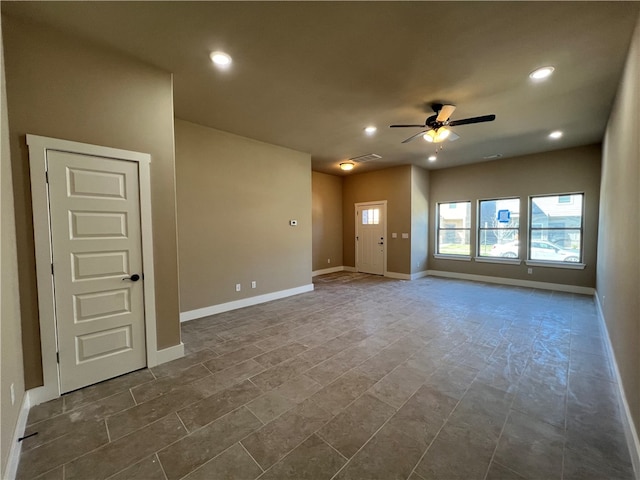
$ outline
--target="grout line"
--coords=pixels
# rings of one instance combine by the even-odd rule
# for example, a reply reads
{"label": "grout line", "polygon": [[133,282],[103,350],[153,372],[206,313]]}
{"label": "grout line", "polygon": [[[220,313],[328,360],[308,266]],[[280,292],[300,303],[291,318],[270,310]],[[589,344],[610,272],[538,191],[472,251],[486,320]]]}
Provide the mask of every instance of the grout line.
{"label": "grout line", "polygon": [[349,459],[335,448],[334,446],[319,433],[318,429],[314,434],[330,447],[333,450],[337,453],[344,459],[345,459],[345,465],[349,460]]}
{"label": "grout line", "polygon": [[154,455],[157,461],[164,476],[164,480],[168,480],[168,477],[165,470],[163,465],[159,458],[158,453],[159,452],[155,452]]}
{"label": "grout line", "polygon": [[181,424],[187,433],[188,436],[191,433],[184,423],[180,416],[178,411],[175,412],[175,413]]}
{"label": "grout line", "polygon": [[107,422],[106,418],[104,419],[103,419],[107,435],[108,441],[108,443],[111,443],[111,436]]}
{"label": "grout line", "polygon": [[249,456],[260,469],[264,474],[265,470],[262,467],[255,459],[242,443],[241,441],[236,442],[240,445]]}
{"label": "grout line", "polygon": [[[495,458],[496,453],[507,423],[512,414],[513,410],[512,407],[516,397],[515,393],[512,399],[507,410],[507,414],[504,421],[499,435],[498,436],[495,447],[483,478],[486,480],[488,476],[490,468]],[[519,379],[518,385],[520,381]]]}

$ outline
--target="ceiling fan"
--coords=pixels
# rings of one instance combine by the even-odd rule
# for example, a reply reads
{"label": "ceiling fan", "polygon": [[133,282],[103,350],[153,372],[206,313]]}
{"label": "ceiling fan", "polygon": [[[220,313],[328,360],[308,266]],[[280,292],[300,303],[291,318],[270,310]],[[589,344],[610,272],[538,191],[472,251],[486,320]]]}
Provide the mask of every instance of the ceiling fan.
{"label": "ceiling fan", "polygon": [[404,140],[402,143],[407,143],[422,135],[427,142],[434,143],[438,143],[446,140],[451,141],[457,140],[460,137],[449,129],[451,127],[476,123],[489,122],[495,120],[496,116],[493,114],[450,121],[449,119],[457,106],[454,105],[435,104],[431,106],[436,114],[428,117],[423,125],[391,125],[390,128],[402,128],[411,127],[425,129]]}

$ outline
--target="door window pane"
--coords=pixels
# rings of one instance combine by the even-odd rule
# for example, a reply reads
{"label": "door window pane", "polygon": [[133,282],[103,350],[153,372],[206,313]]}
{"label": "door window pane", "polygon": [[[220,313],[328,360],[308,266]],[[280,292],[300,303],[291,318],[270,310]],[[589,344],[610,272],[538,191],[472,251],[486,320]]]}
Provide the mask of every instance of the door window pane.
{"label": "door window pane", "polygon": [[379,224],[380,218],[380,208],[373,208],[369,209],[362,209],[362,225],[373,224]]}

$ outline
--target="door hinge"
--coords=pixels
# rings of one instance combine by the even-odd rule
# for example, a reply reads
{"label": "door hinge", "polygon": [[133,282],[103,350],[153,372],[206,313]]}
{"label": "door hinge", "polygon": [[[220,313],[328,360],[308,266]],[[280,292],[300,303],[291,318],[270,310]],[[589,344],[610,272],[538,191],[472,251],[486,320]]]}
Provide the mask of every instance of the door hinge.
{"label": "door hinge", "polygon": [[51,267],[51,274],[54,275],[54,266],[52,262]]}
{"label": "door hinge", "polygon": [[49,183],[48,172],[49,171],[45,171],[45,179],[46,183]]}
{"label": "door hinge", "polygon": [[56,352],[56,359],[58,364],[60,363],[59,352]]}

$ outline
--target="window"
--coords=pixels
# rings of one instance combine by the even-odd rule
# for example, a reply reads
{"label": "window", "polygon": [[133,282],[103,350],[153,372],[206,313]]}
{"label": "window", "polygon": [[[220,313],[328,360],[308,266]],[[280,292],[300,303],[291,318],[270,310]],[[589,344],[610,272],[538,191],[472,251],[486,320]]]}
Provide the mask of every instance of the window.
{"label": "window", "polygon": [[519,210],[520,202],[519,198],[484,200],[479,201],[478,246],[478,257],[486,257],[519,258],[519,220],[520,214]]}
{"label": "window", "polygon": [[372,208],[368,209],[362,209],[362,225],[373,224],[379,224],[380,220],[380,208]]}
{"label": "window", "polygon": [[451,255],[470,256],[471,252],[470,239],[470,212],[471,202],[454,202],[450,203],[438,203],[438,210],[437,247],[436,254]]}
{"label": "window", "polygon": [[556,262],[565,262],[580,263],[582,259],[583,198],[585,194],[568,194],[530,197],[529,260],[538,260]]}

